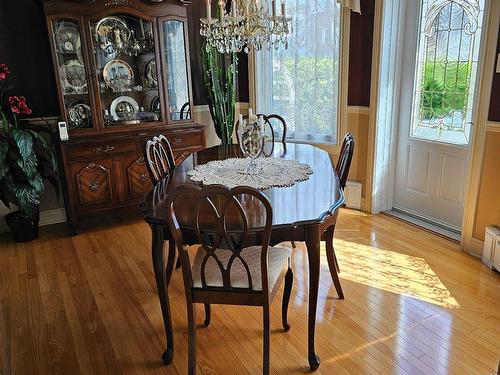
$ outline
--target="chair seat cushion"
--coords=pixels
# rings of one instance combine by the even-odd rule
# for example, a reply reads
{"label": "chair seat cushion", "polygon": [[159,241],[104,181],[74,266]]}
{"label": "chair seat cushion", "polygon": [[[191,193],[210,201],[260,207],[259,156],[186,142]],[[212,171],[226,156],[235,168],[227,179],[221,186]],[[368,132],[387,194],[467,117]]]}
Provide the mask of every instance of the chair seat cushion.
{"label": "chair seat cushion", "polygon": [[[269,290],[272,290],[282,270],[286,266],[291,253],[291,249],[276,247],[268,247],[268,278]],[[252,290],[257,291],[262,291],[261,262],[261,258],[262,246],[251,246],[243,249],[240,254],[248,267],[252,280]],[[232,288],[249,288],[249,283],[247,270],[241,260],[237,258],[232,263],[230,274],[230,282]],[[222,287],[223,283],[221,271],[219,266],[214,257],[210,256],[207,260],[204,273],[205,277],[206,285],[210,287]],[[201,272],[202,261],[207,253],[203,247],[199,246],[194,259],[192,267],[193,287],[202,289]],[[218,248],[215,252],[225,271],[226,270],[233,251]]]}

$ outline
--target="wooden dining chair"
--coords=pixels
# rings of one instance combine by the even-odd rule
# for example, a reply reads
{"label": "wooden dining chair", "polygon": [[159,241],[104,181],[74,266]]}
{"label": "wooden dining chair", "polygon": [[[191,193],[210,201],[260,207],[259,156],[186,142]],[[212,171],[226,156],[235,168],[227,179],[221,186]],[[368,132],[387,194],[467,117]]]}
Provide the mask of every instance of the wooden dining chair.
{"label": "wooden dining chair", "polygon": [[[256,114],[257,117],[263,116],[265,127],[264,131],[267,138],[269,142],[280,142],[285,143],[287,131],[287,126],[286,122],[282,116],[275,114],[268,115],[262,114]],[[238,131],[240,124],[238,119],[236,126],[236,131]],[[248,121],[248,116],[245,116],[244,119]]]}
{"label": "wooden dining chair", "polygon": [[[272,209],[269,201],[263,193],[253,188],[243,186],[230,189],[221,185],[211,185],[205,188],[192,185],[183,185],[171,192],[167,199],[167,205],[169,226],[180,254],[186,297],[189,333],[188,340],[188,374],[196,374],[196,326],[195,303],[203,303],[205,307],[205,326],[210,325],[210,304],[261,306],[263,310],[263,373],[268,375],[270,363],[270,306],[284,278],[285,285],[282,303],[282,322],[285,332],[290,329],[287,318],[287,312],[293,281],[293,275],[290,265],[291,249],[270,246],[270,241],[272,222]],[[188,248],[187,244],[199,244]]]}
{"label": "wooden dining chair", "polygon": [[344,138],[341,148],[339,158],[335,167],[337,174],[339,177],[340,185],[342,189],[345,189],[346,184],[350,167],[352,161],[355,144],[354,136],[350,133],[347,133]]}
{"label": "wooden dining chair", "polygon": [[144,152],[148,170],[154,185],[171,174],[175,168],[175,163],[172,149],[168,140],[164,135],[160,134],[147,141]]}
{"label": "wooden dining chair", "polygon": [[[352,161],[355,143],[354,137],[351,133],[347,133],[344,138],[341,148],[339,158],[335,167],[339,179],[339,183],[342,190],[345,189],[346,184],[350,167]],[[344,295],[338,274],[340,269],[336,255],[334,250],[333,241],[335,227],[333,224],[323,233],[322,238],[326,244],[326,254],[330,272],[335,288],[340,299],[344,299]],[[296,249],[296,243],[292,241],[292,248]]]}
{"label": "wooden dining chair", "polygon": [[190,104],[191,103],[187,102],[181,107],[180,114],[180,118],[181,120],[186,119],[190,119],[191,117],[191,111]]}

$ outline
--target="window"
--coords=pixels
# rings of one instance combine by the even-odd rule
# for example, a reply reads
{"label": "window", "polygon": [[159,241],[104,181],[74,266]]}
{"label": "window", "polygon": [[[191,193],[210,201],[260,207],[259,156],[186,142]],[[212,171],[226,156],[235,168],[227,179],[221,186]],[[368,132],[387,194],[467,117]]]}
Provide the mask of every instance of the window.
{"label": "window", "polygon": [[462,145],[468,145],[472,123],[473,100],[475,92],[483,14],[484,10],[484,0],[423,0],[421,10],[420,40],[417,54],[418,68],[416,74],[416,89],[414,95],[414,109],[411,136],[418,138]]}
{"label": "window", "polygon": [[340,43],[340,20],[341,8],[334,0],[288,0],[287,5],[287,14],[293,17],[292,26],[288,49],[266,50],[257,53],[256,75],[257,87],[257,111],[265,113],[275,113],[285,118],[288,126],[287,138],[292,140],[323,143],[336,143],[337,137]]}

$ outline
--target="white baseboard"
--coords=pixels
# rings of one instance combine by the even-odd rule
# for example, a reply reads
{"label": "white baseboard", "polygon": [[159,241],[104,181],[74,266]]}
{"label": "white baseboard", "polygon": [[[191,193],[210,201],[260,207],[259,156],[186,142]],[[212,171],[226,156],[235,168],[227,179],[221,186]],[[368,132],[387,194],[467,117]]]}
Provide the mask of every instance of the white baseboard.
{"label": "white baseboard", "polygon": [[472,238],[470,242],[470,248],[463,249],[466,251],[466,252],[478,258],[482,258],[483,251],[484,245],[484,241],[481,240],[476,238]]}
{"label": "white baseboard", "polygon": [[[44,226],[59,223],[63,223],[67,221],[65,208],[58,208],[56,209],[44,210],[40,212],[40,218],[39,225]],[[9,231],[4,219],[0,220],[0,233],[4,233]]]}

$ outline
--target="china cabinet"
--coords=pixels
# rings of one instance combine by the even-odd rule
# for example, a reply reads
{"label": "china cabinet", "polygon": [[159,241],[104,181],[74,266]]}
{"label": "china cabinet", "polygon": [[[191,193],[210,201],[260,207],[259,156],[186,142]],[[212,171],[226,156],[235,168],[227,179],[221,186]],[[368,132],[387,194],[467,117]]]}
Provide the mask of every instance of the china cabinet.
{"label": "china cabinet", "polygon": [[44,1],[60,104],[60,112],[69,134],[69,140],[60,142],[61,157],[64,169],[69,219],[75,226],[81,217],[138,204],[140,199],[152,186],[143,157],[143,149],[146,141],[156,134],[163,134],[170,140],[177,161],[205,147],[204,127],[195,123],[192,117],[192,100],[186,8],[186,1],[162,0],[113,0],[63,1]]}

